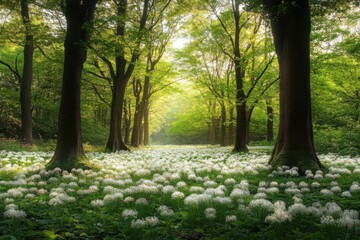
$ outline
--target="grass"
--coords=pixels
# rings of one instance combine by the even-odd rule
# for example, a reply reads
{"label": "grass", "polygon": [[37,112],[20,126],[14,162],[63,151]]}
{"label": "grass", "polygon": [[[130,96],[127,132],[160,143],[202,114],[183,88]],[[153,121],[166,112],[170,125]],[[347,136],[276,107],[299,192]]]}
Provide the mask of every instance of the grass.
{"label": "grass", "polygon": [[[1,239],[179,239],[205,239],[209,240],[222,239],[360,239],[360,226],[358,218],[350,219],[348,225],[344,224],[339,220],[346,215],[345,209],[360,211],[360,191],[352,191],[350,198],[342,197],[341,193],[350,189],[359,180],[360,158],[339,157],[334,155],[326,155],[320,156],[332,173],[344,171],[335,179],[326,175],[322,178],[291,177],[278,171],[274,172],[266,165],[269,155],[258,149],[251,149],[250,154],[231,154],[231,148],[184,147],[167,146],[164,150],[154,147],[129,153],[109,154],[94,152],[88,154],[90,161],[101,167],[99,171],[87,171],[75,170],[71,172],[51,171],[44,170],[44,165],[52,158],[52,153],[42,152],[18,152],[4,151],[0,153],[0,223]],[[280,201],[286,202],[286,212],[290,213],[291,206],[298,202],[309,208],[316,202],[321,204],[322,213],[318,215],[305,211],[297,215],[293,215],[291,220],[278,223],[270,223],[264,220],[275,211],[260,207],[254,208],[250,207],[256,198],[257,193],[270,188],[275,181],[278,185],[279,193],[267,193],[266,199],[273,203]],[[331,225],[321,224],[321,218],[329,213],[324,206],[330,202],[335,203],[342,209],[331,216],[337,221]],[[199,202],[187,203],[193,186],[200,187],[210,195]],[[10,204],[17,204],[18,210],[26,212],[26,217],[17,218],[3,216]],[[290,185],[300,190],[301,182],[307,183],[309,192],[294,195],[286,192]],[[148,223],[137,229],[134,222],[144,220],[149,217],[155,217],[159,220],[153,226]],[[171,191],[165,191],[166,187],[173,186],[174,190],[184,192],[185,198],[174,199]],[[334,192],[330,197],[320,192],[324,189],[331,189],[335,184],[341,188],[341,192]],[[135,209],[138,213],[136,218],[124,218],[123,213],[125,209]],[[250,194],[239,197],[230,197],[234,189],[248,190]],[[215,219],[207,219],[205,212],[206,208],[216,208],[216,215]],[[174,212],[171,216],[162,215],[158,210],[163,204]],[[103,206],[94,206],[90,203],[95,200],[101,200],[105,202]],[[215,201],[216,197],[227,198],[231,203],[222,203]],[[236,215],[237,221],[226,222],[225,217],[232,215]],[[141,198],[145,198],[149,204],[145,205],[135,202]],[[317,188],[310,185],[315,182],[321,185]],[[55,199],[63,201],[54,205]],[[347,168],[350,173],[343,170]],[[115,198],[117,192],[119,196]]]}

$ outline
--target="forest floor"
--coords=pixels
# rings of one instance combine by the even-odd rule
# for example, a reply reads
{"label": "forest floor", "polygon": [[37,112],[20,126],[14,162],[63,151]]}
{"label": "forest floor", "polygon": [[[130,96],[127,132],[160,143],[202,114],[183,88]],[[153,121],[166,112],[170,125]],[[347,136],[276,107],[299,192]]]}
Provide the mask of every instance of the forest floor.
{"label": "forest floor", "polygon": [[111,153],[91,152],[87,154],[91,162],[99,166],[99,171],[76,169],[69,172],[58,169],[47,171],[43,167],[51,159],[53,152],[1,150],[0,155],[0,239],[188,239],[360,239],[360,222],[359,218],[360,204],[360,157],[349,157],[330,154],[318,156],[326,167],[326,171],[307,172],[305,176],[298,176],[297,170],[284,167],[273,170],[267,164],[269,157],[269,147],[252,148],[249,154],[232,154],[230,148],[202,146],[161,146],[127,152]]}

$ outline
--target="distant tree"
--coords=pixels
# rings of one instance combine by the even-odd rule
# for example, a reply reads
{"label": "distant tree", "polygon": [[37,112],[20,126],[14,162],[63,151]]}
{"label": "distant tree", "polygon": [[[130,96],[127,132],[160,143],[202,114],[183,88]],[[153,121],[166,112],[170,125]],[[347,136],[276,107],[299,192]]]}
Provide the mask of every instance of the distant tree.
{"label": "distant tree", "polygon": [[[21,75],[17,68],[17,58],[16,61],[16,66],[14,67],[0,59],[0,63],[8,67],[11,72],[13,72],[18,79],[20,83],[20,95],[21,117],[21,139],[24,144],[33,144],[32,112],[31,97],[31,90],[33,70],[34,39],[32,28],[32,24],[30,18],[29,4],[29,0],[20,0],[20,13],[22,21],[25,31],[24,33],[25,37],[23,52],[23,70]],[[12,2],[6,3],[1,3],[12,10],[15,7],[16,3]]]}
{"label": "distant tree", "polygon": [[323,168],[316,154],[314,146],[312,120],[310,89],[310,28],[311,24],[309,2],[308,0],[284,0],[263,0],[263,5],[269,16],[280,70],[280,118],[277,142],[270,160],[271,166],[281,166],[286,165],[292,167],[297,166],[302,172],[308,169],[313,170]]}
{"label": "distant tree", "polygon": [[51,161],[47,164],[47,168],[60,167],[64,169],[70,169],[83,166],[83,162],[86,158],[84,153],[81,135],[80,100],[81,81],[83,65],[87,57],[87,47],[92,31],[95,8],[98,0],[64,0],[60,2],[67,21],[67,28],[64,46],[65,50],[64,57],[64,62],[62,90],[58,124],[58,135],[55,153]]}

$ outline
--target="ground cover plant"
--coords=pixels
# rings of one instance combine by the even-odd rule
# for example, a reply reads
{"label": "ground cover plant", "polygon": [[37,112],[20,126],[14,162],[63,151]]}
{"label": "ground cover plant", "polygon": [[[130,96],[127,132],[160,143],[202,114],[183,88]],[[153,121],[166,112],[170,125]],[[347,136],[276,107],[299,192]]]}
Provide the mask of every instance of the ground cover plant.
{"label": "ground cover plant", "polygon": [[138,150],[132,152],[106,153],[93,152],[88,154],[90,161],[99,166],[99,171],[74,169],[69,172],[58,169],[46,171],[44,167],[54,153],[47,152],[22,152],[0,151],[0,158],[0,225],[1,239],[356,239],[360,238],[359,202],[360,190],[360,157],[342,157],[331,154],[319,156],[327,169],[323,171],[312,172],[308,171],[305,176],[299,176],[296,168],[290,169],[285,166],[273,171],[267,164],[269,157],[267,149],[255,148],[248,154],[231,154],[231,148],[205,147],[174,147],[170,147]]}

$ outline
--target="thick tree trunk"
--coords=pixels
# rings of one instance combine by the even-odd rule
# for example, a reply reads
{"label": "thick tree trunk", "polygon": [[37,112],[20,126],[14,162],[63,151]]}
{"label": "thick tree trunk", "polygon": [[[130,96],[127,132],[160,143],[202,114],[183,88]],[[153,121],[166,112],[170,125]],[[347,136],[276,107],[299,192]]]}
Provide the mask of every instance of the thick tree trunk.
{"label": "thick tree trunk", "polygon": [[[274,167],[286,165],[292,167],[296,166],[303,172],[308,169],[313,170],[320,169],[322,165],[316,155],[314,145],[313,136],[311,106],[310,87],[310,50],[309,46],[310,38],[310,16],[309,1],[299,0],[292,1],[288,0],[284,1],[278,0],[264,0],[263,4],[270,14],[271,23],[275,46],[280,68],[280,118],[278,135],[276,145],[269,163]],[[279,11],[279,7],[285,7],[281,4],[286,4],[286,11]]]}
{"label": "thick tree trunk", "polygon": [[32,127],[32,122],[31,99],[31,94],[33,59],[34,46],[33,45],[33,36],[31,30],[31,24],[29,16],[29,10],[27,0],[21,0],[21,14],[23,22],[26,30],[25,35],[24,58],[23,72],[21,82],[20,98],[21,108],[21,128],[22,126],[21,135],[21,139],[24,144],[33,144]]}
{"label": "thick tree trunk", "polygon": [[87,51],[85,45],[88,41],[90,37],[95,8],[97,0],[83,2],[79,0],[75,1],[67,1],[65,7],[65,14],[67,21],[67,29],[64,46],[65,50],[62,88],[58,126],[58,135],[55,153],[52,159],[47,166],[48,168],[61,167],[59,168],[70,170],[75,167],[85,167],[83,160],[86,159],[83,148],[81,133],[80,100],[80,90],[83,65],[87,56]]}
{"label": "thick tree trunk", "polygon": [[235,107],[231,106],[229,112],[229,122],[230,120],[229,127],[229,146],[232,146],[234,143],[234,108]]}
{"label": "thick tree trunk", "polygon": [[271,100],[267,100],[266,102],[267,106],[267,141],[269,142],[273,141],[274,136],[273,131],[273,108],[271,104]]}
{"label": "thick tree trunk", "polygon": [[221,105],[221,133],[220,146],[226,146],[226,107],[224,101]]}

